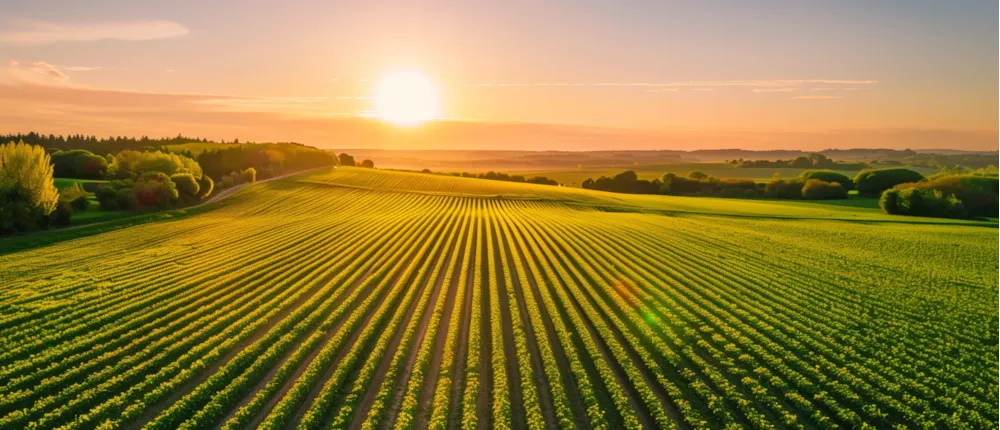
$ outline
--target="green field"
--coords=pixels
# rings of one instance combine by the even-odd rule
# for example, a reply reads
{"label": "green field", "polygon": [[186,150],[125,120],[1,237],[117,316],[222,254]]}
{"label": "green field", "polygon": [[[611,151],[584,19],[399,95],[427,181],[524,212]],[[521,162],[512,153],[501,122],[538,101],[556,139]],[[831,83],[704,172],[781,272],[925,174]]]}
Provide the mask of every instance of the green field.
{"label": "green field", "polygon": [[54,184],[57,189],[61,190],[69,187],[76,183],[84,184],[89,183],[104,183],[109,182],[105,180],[83,179],[61,178],[54,178]]}
{"label": "green field", "polygon": [[164,213],[133,226],[107,225],[38,234],[28,247],[23,236],[0,242],[0,428],[227,428],[892,428],[996,428],[998,424],[998,245],[996,221],[959,221],[884,215],[863,199],[845,204],[613,194],[580,189],[344,167],[250,186],[221,201],[186,212]]}
{"label": "green field", "polygon": [[[728,163],[677,163],[675,164],[659,164],[653,165],[639,164],[623,167],[600,167],[584,166],[574,169],[554,169],[530,170],[511,172],[528,177],[537,176],[544,176],[555,180],[564,185],[579,187],[582,182],[589,178],[597,180],[601,175],[611,177],[625,170],[632,170],[636,172],[640,179],[651,180],[660,178],[664,173],[673,173],[684,176],[693,171],[699,171],[718,178],[751,179],[758,181],[770,180],[776,172],[785,178],[797,177],[804,171],[810,169],[788,168],[741,168]],[[918,167],[911,168],[925,175],[937,173],[937,169]],[[852,178],[859,172],[855,171],[837,170],[837,172]]]}

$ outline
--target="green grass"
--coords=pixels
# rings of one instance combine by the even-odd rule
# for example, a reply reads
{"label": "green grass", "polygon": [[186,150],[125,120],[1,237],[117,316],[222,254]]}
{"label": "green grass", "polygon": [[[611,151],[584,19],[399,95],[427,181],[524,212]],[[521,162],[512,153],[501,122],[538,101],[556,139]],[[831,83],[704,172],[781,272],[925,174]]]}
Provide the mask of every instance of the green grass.
{"label": "green grass", "polygon": [[998,223],[905,218],[881,214],[866,200],[851,198],[848,204],[610,194],[580,189],[342,167],[261,184],[206,207],[160,213],[0,241],[0,428],[348,428],[422,428],[452,423],[463,428],[723,428],[728,427],[787,428],[997,428]]}
{"label": "green grass", "polygon": [[62,178],[54,178],[54,184],[57,189],[61,190],[67,188],[71,186],[75,183],[79,183],[83,184],[88,183],[105,183],[109,181],[104,180],[84,179]]}

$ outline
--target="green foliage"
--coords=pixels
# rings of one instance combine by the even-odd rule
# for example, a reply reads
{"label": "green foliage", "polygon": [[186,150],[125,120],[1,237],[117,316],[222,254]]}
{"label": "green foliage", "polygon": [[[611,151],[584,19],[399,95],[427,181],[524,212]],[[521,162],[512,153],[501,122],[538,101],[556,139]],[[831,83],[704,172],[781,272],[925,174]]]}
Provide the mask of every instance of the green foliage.
{"label": "green foliage", "polygon": [[799,176],[799,178],[806,181],[812,179],[816,179],[827,182],[832,182],[840,184],[847,191],[854,189],[854,183],[852,179],[842,174],[828,170],[808,170],[802,172]]}
{"label": "green foliage", "polygon": [[252,167],[245,169],[242,173],[243,181],[247,183],[252,183],[256,182],[257,178],[257,170]]}
{"label": "green foliage", "polygon": [[148,172],[159,172],[169,176],[178,173],[189,173],[197,179],[202,176],[202,169],[196,161],[183,155],[158,151],[141,151],[126,150],[115,154],[114,170],[119,178],[133,178]]}
{"label": "green foliage", "polygon": [[70,201],[71,206],[74,211],[79,212],[83,212],[87,211],[90,205],[90,199],[86,196],[80,196]]}
{"label": "green foliage", "polygon": [[135,183],[133,187],[133,193],[136,203],[141,207],[152,207],[165,208],[171,205],[179,196],[178,190],[168,175],[158,171],[151,171],[142,174]]}
{"label": "green foliage", "polygon": [[858,173],[853,180],[856,188],[860,194],[865,195],[874,196],[879,195],[884,191],[900,184],[920,181],[925,178],[920,173],[906,168],[888,168],[886,169],[865,169]]}
{"label": "green foliage", "polygon": [[211,177],[207,175],[203,175],[203,177],[198,181],[199,189],[198,197],[204,199],[210,196],[214,189],[214,182]]}
{"label": "green foliage", "polygon": [[771,198],[792,199],[800,199],[804,196],[802,190],[805,185],[805,181],[798,179],[781,179],[776,177],[767,183],[765,187],[764,195]]}
{"label": "green foliage", "polygon": [[351,167],[355,166],[355,162],[354,157],[345,153],[338,154],[339,165],[344,166],[351,166]]}
{"label": "green foliage", "polygon": [[81,149],[74,149],[65,151],[57,151],[51,154],[51,159],[54,166],[54,176],[84,179],[101,179],[107,174],[108,168],[108,161],[106,158]]}
{"label": "green foliage", "polygon": [[829,199],[846,199],[848,192],[840,183],[822,181],[818,179],[807,179],[804,184],[801,191],[801,196],[806,199],[822,200]]}
{"label": "green foliage", "polygon": [[199,181],[192,175],[188,173],[176,173],[170,176],[170,179],[174,184],[179,194],[184,196],[193,197],[197,197],[200,189]]}
{"label": "green foliage", "polygon": [[901,190],[916,188],[927,191],[937,191],[946,196],[953,196],[962,202],[965,210],[971,216],[988,216],[997,217],[1000,204],[998,197],[998,179],[994,177],[969,175],[956,175],[954,176],[942,176],[931,180],[912,183],[899,184],[895,187]]}
{"label": "green foliage", "polygon": [[944,194],[941,190],[931,189],[924,189],[913,187],[906,188],[896,188],[884,191],[880,199],[880,206],[884,212],[891,214],[932,217],[951,218],[963,218],[968,215],[962,201],[950,194]]}
{"label": "green foliage", "polygon": [[44,226],[44,219],[55,210],[59,200],[59,194],[53,182],[53,167],[49,156],[41,147],[11,142],[6,144],[0,144],[0,233],[31,230],[37,226]]}

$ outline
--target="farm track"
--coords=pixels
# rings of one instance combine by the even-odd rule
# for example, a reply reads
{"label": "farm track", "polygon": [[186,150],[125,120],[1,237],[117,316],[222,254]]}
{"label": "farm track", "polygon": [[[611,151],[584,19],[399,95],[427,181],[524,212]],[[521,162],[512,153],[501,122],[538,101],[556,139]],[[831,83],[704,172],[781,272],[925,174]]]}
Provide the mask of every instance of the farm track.
{"label": "farm track", "polygon": [[[0,286],[0,428],[225,428],[435,428],[760,428],[937,427],[996,428],[998,420],[995,335],[984,343],[982,334],[996,329],[996,237],[971,227],[754,219],[608,212],[559,197],[557,188],[346,168],[261,184],[229,196],[225,205],[192,217],[135,226],[3,256],[0,267],[10,285]],[[516,198],[504,197],[504,186],[519,190]],[[537,187],[539,198],[520,195]]]}

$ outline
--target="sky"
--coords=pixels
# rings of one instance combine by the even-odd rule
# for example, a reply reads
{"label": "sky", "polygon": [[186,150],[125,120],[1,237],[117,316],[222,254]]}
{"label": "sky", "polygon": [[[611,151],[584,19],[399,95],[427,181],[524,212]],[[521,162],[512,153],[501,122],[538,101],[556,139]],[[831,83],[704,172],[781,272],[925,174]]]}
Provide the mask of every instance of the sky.
{"label": "sky", "polygon": [[[812,149],[868,147],[997,150],[998,84],[997,2],[887,1],[564,1],[264,1],[260,0],[72,1],[3,0],[0,17],[0,132],[170,136],[181,134],[218,140],[293,141],[334,148],[465,149]],[[379,78],[395,70],[416,70],[432,81],[440,96],[440,120],[414,127],[397,127],[374,118],[372,94]]]}

